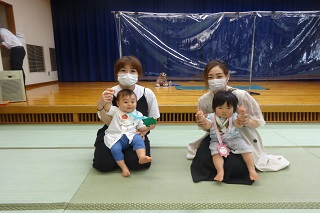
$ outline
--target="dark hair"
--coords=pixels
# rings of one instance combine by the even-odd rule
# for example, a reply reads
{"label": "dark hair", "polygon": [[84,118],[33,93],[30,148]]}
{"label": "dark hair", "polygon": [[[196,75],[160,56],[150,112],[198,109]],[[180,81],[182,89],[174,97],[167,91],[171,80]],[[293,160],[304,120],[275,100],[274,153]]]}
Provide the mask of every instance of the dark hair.
{"label": "dark hair", "polygon": [[124,56],[120,58],[115,62],[114,69],[114,76],[116,77],[121,68],[125,67],[125,65],[129,65],[133,68],[137,70],[139,76],[143,75],[142,74],[142,66],[139,60],[139,59],[134,56]]}
{"label": "dark hair", "polygon": [[217,107],[221,106],[225,103],[227,102],[227,106],[229,107],[232,106],[234,111],[234,114],[237,110],[238,100],[236,96],[231,92],[233,91],[220,91],[215,94],[213,99],[212,102],[212,107],[214,112]]}
{"label": "dark hair", "polygon": [[134,95],[136,98],[136,94],[132,91],[134,90],[126,89],[122,89],[122,90],[118,92],[117,97],[118,102],[121,98]]}
{"label": "dark hair", "polygon": [[213,60],[209,62],[208,62],[204,69],[204,74],[203,78],[204,78],[205,89],[208,89],[209,88],[208,81],[208,74],[210,70],[214,67],[219,66],[223,71],[226,77],[227,76],[229,75],[229,71],[227,65],[224,61],[220,60]]}

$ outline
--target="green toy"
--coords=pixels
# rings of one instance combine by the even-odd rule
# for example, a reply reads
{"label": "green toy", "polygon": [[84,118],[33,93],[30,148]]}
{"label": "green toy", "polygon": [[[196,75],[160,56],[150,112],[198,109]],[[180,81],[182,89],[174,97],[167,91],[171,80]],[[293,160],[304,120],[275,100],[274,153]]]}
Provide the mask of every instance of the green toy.
{"label": "green toy", "polygon": [[148,118],[142,119],[143,123],[147,126],[149,126],[153,124],[156,124],[156,119],[155,119],[151,117],[146,117]]}
{"label": "green toy", "polygon": [[152,118],[153,117],[140,116],[138,115],[138,111],[136,111],[135,116],[133,113],[129,113],[127,114],[134,118],[138,120],[142,120],[143,122],[147,127],[153,124],[156,124],[156,119]]}

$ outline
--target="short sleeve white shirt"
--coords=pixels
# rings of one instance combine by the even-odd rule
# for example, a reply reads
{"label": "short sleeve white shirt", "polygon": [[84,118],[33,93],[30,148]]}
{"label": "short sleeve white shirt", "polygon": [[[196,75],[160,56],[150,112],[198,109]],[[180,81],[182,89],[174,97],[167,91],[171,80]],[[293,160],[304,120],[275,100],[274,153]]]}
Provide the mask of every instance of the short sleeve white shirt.
{"label": "short sleeve white shirt", "polygon": [[[104,141],[106,145],[109,149],[125,134],[129,140],[130,144],[133,138],[136,133],[136,130],[140,128],[145,126],[142,120],[140,119],[136,119],[129,114],[124,112],[117,107],[113,106],[112,106],[107,114],[113,117],[112,118],[112,119],[104,137]],[[137,113],[139,117],[142,117],[142,113],[139,112],[135,110],[131,113],[135,115]]]}

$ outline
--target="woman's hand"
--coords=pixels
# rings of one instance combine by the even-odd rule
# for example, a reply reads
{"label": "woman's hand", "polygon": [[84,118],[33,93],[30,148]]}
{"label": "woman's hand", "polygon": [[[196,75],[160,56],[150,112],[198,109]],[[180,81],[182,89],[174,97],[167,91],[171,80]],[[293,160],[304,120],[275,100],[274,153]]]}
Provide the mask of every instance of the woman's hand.
{"label": "woman's hand", "polygon": [[246,114],[246,110],[243,106],[239,106],[241,107],[238,107],[238,111],[237,122],[239,125],[246,126],[249,122],[249,118],[247,112]]}
{"label": "woman's hand", "polygon": [[198,126],[201,127],[205,126],[207,123],[206,119],[201,109],[198,109],[196,112],[196,121]]}
{"label": "woman's hand", "polygon": [[110,88],[107,88],[101,95],[99,99],[97,104],[97,108],[98,110],[103,108],[107,103],[111,103],[113,99],[113,94],[114,96],[115,91]]}

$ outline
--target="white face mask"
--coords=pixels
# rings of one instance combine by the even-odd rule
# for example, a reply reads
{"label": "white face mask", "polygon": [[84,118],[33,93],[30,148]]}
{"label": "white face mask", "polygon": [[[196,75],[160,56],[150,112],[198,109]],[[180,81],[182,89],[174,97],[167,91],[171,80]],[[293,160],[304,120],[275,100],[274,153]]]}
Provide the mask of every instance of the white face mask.
{"label": "white face mask", "polygon": [[126,86],[131,86],[135,84],[136,82],[137,84],[138,79],[138,75],[131,74],[127,73],[128,74],[118,74],[118,80],[121,85]]}
{"label": "white face mask", "polygon": [[223,79],[218,79],[208,80],[209,87],[213,92],[217,92],[221,90],[224,90],[227,84],[227,78],[221,78]]}

